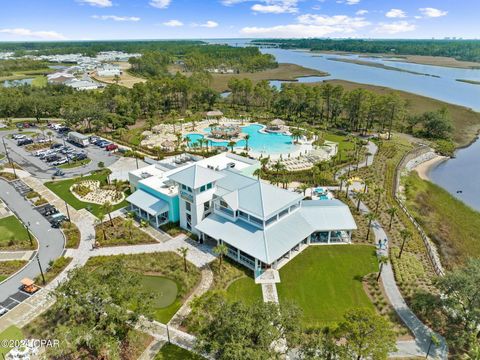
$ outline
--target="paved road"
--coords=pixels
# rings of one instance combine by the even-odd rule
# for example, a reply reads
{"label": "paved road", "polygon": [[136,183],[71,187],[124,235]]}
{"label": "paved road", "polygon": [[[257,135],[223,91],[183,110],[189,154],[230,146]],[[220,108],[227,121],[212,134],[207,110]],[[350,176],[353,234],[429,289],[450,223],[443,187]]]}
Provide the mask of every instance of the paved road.
{"label": "paved road", "polygon": [[[54,167],[34,156],[23,148],[16,145],[16,140],[10,139],[8,135],[20,132],[16,130],[15,130],[1,132],[0,136],[6,143],[11,159],[35,177],[45,179],[50,179],[55,172]],[[93,170],[98,169],[98,163],[103,162],[105,166],[109,166],[115,162],[119,157],[94,145],[91,145],[85,148],[78,148],[78,150],[85,151],[92,161],[87,165],[71,169],[62,169],[65,173],[65,177],[72,177],[89,173]],[[55,134],[53,140],[59,143],[63,143],[63,139],[59,136]],[[2,143],[0,146],[0,152],[4,152],[5,150]],[[35,131],[41,133],[41,130],[32,129],[28,129],[28,131]],[[75,148],[75,146],[68,143],[67,144]]]}
{"label": "paved road", "polygon": [[374,158],[378,150],[378,146],[374,143],[370,141],[368,141],[368,143],[366,147],[370,155],[364,160],[357,165],[357,164],[348,165],[340,169],[335,175],[335,179],[339,178],[342,175],[348,173],[349,169],[351,170],[349,171],[354,171],[360,168],[372,165],[374,160]]}
{"label": "paved road", "polygon": [[[39,249],[38,253],[41,265],[44,270],[48,267],[49,262],[61,256],[64,249],[64,236],[60,230],[51,228],[49,223],[40,213],[33,209],[30,203],[23,198],[13,187],[4,180],[0,180],[0,195],[2,199],[11,210],[25,223],[31,222],[31,231],[39,241]],[[8,279],[0,285],[0,302],[4,301],[12,295],[18,292],[21,279],[25,277],[34,278],[40,274],[38,263],[35,259],[29,263],[23,270]]]}

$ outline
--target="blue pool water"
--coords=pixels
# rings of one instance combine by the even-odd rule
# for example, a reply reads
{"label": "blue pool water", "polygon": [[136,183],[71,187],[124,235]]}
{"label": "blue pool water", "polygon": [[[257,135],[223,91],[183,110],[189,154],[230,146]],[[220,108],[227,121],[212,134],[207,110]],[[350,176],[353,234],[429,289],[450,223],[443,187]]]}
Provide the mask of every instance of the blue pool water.
{"label": "blue pool water", "polygon": [[[293,143],[292,137],[290,135],[271,133],[264,133],[259,131],[264,127],[262,125],[255,124],[242,127],[242,132],[250,135],[248,142],[248,146],[253,152],[272,154],[286,154],[295,150],[296,147]],[[186,136],[189,140],[189,145],[190,145],[205,137],[201,134],[189,134]],[[228,141],[210,141],[209,146],[220,146],[227,147]],[[245,140],[241,140],[236,143],[235,147],[245,147]],[[204,132],[210,132],[210,128],[205,128]]]}

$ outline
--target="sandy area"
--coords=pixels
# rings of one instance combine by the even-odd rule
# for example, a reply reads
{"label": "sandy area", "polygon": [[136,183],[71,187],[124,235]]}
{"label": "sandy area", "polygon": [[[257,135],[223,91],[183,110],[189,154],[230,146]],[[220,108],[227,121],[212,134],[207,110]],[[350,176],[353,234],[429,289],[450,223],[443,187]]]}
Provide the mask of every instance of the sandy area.
{"label": "sandy area", "polygon": [[424,180],[430,180],[428,176],[430,171],[436,166],[442,162],[448,159],[448,157],[438,155],[433,158],[416,166],[413,170],[417,171],[417,174],[418,172],[420,178]]}

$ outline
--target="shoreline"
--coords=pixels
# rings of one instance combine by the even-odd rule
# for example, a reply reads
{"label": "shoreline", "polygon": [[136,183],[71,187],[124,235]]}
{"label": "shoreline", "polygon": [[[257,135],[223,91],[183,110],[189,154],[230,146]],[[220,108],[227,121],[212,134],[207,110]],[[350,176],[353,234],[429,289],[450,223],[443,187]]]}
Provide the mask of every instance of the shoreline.
{"label": "shoreline", "polygon": [[446,161],[450,158],[449,157],[438,155],[435,156],[435,157],[431,159],[419,164],[413,168],[412,167],[412,171],[416,171],[422,180],[431,181],[429,177],[430,172],[439,165],[445,161]]}

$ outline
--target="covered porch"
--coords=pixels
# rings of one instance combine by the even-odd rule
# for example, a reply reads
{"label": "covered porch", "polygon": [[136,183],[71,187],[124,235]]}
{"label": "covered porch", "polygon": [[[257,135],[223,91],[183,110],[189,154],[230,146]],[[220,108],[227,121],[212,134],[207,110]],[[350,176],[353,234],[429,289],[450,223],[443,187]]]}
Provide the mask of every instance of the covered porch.
{"label": "covered porch", "polygon": [[137,190],[126,199],[129,204],[129,210],[134,212],[138,218],[148,221],[150,225],[158,228],[169,221],[169,206],[167,202],[152,195],[142,190]]}

